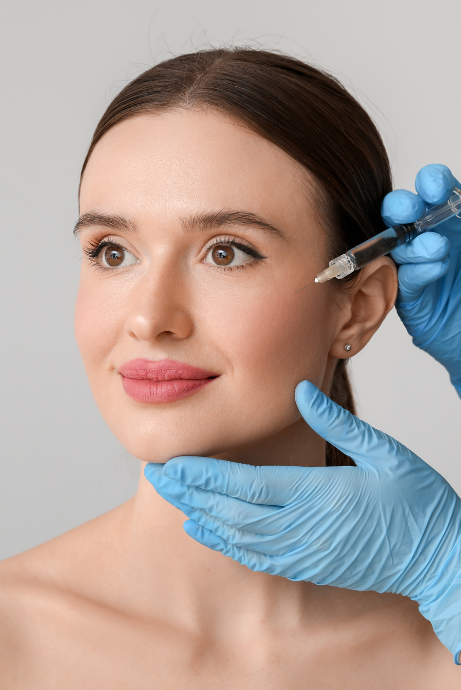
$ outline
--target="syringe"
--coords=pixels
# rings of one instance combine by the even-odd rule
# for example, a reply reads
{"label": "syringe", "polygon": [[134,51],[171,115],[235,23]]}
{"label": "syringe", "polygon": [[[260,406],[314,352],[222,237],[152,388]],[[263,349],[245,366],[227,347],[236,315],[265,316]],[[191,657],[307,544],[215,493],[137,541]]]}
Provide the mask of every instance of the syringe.
{"label": "syringe", "polygon": [[319,283],[327,282],[333,278],[342,279],[354,271],[362,268],[376,259],[385,255],[397,247],[412,240],[417,236],[433,228],[444,221],[454,216],[461,217],[461,190],[455,187],[452,194],[445,203],[431,207],[420,219],[412,223],[393,226],[330,261],[328,267],[317,275],[314,282]]}

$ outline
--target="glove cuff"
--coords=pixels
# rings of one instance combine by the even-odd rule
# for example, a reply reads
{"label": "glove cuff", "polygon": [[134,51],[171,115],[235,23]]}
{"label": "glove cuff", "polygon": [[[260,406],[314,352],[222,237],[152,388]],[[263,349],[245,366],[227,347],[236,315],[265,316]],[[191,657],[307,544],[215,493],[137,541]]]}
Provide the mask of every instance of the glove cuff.
{"label": "glove cuff", "polygon": [[461,535],[454,545],[443,566],[434,580],[425,591],[423,596],[418,598],[420,613],[431,623],[435,633],[444,645],[452,652],[455,664],[461,665],[459,657],[461,650]]}

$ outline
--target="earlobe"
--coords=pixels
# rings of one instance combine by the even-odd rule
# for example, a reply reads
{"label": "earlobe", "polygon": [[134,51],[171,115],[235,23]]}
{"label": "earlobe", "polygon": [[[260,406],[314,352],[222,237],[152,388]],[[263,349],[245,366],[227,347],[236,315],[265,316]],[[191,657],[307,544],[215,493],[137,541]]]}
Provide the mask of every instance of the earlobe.
{"label": "earlobe", "polygon": [[339,359],[346,359],[358,353],[369,341],[394,305],[397,295],[398,286],[397,269],[395,263],[388,257],[382,257],[363,269],[355,286],[348,290],[347,297],[348,304],[344,314],[344,321],[340,320],[338,332],[330,350],[330,355]]}

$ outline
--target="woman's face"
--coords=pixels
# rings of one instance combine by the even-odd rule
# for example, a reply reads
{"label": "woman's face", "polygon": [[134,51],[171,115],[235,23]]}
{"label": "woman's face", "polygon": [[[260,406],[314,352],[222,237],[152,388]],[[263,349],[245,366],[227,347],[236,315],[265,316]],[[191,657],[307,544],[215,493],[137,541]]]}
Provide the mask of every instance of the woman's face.
{"label": "woman's face", "polygon": [[145,461],[164,462],[177,455],[214,455],[255,445],[283,431],[300,420],[294,399],[294,387],[305,378],[327,391],[334,362],[330,349],[338,331],[339,310],[332,299],[329,286],[314,285],[298,293],[326,264],[326,238],[309,197],[305,170],[281,150],[222,113],[191,110],[133,118],[112,128],[97,144],[84,175],[80,195],[81,215],[77,230],[84,250],[75,319],[76,336],[96,402],[112,431],[133,455]]}

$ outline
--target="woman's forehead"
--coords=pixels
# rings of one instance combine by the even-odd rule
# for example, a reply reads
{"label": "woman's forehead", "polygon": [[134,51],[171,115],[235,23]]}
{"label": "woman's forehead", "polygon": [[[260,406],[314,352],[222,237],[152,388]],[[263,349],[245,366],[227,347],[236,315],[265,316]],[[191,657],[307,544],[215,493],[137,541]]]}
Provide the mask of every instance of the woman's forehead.
{"label": "woman's forehead", "polygon": [[309,175],[303,167],[278,147],[247,128],[241,123],[218,111],[184,110],[165,113],[139,116],[120,123],[105,134],[93,151],[83,177],[80,198],[82,212],[95,207],[119,205],[130,208],[132,212],[179,213],[196,208],[244,208],[256,213],[265,213],[277,218],[282,215],[287,223],[296,222],[310,210]]}

